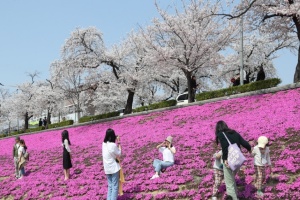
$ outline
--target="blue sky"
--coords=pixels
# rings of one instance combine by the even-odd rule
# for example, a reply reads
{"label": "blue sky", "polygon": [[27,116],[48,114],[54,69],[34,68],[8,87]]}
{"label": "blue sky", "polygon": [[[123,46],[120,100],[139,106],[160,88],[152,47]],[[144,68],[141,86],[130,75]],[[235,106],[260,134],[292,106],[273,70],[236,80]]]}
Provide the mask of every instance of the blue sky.
{"label": "blue sky", "polygon": [[[1,71],[0,76],[0,83],[4,84],[6,88],[13,89],[15,85],[22,83],[29,80],[26,72],[40,71],[40,79],[45,79],[49,77],[49,66],[54,60],[59,59],[61,47],[72,31],[77,27],[85,28],[93,25],[103,33],[105,44],[108,46],[119,42],[133,29],[137,28],[138,25],[145,25],[150,24],[152,18],[158,16],[153,0],[129,0],[123,1],[109,0],[80,0],[56,0],[46,1],[28,0],[24,1],[18,0],[10,0],[6,1],[0,1],[0,67]],[[287,84],[292,83],[296,64],[296,56],[291,54],[287,51],[282,51],[279,58],[275,61],[279,78],[283,79],[283,84]],[[166,8],[168,3],[173,2],[170,0],[161,0],[162,7]]]}

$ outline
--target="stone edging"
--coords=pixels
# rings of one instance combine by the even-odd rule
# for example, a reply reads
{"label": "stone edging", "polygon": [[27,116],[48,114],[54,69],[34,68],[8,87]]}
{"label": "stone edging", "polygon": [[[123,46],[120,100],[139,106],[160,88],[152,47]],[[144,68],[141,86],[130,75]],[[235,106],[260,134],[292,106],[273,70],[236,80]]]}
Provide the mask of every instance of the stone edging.
{"label": "stone edging", "polygon": [[[147,111],[139,112],[126,115],[97,120],[83,123],[79,123],[68,126],[61,127],[43,130],[43,131],[18,134],[18,136],[22,136],[27,135],[34,134],[51,131],[59,130],[89,125],[116,120],[135,116],[146,115],[152,113],[166,111],[190,106],[201,105],[208,103],[220,101],[237,98],[255,95],[259,95],[263,94],[272,93],[298,88],[300,88],[300,82],[296,83],[295,83],[282,86],[265,89],[259,90],[243,93],[235,94],[233,95],[216,98],[201,101],[188,104],[184,105],[174,106]],[[16,135],[12,136],[8,136],[3,138],[0,138],[0,140],[15,137]]]}

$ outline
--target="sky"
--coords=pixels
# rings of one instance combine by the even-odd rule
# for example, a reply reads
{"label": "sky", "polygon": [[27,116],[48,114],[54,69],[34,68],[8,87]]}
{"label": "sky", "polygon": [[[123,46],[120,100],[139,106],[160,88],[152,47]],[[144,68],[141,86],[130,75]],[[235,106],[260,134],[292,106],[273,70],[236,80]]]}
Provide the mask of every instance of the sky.
{"label": "sky", "polygon": [[[44,80],[49,77],[49,68],[51,63],[60,58],[60,50],[65,41],[76,28],[86,28],[91,26],[95,27],[103,33],[104,42],[108,46],[121,42],[132,29],[136,29],[139,25],[142,26],[151,24],[151,19],[158,16],[153,0],[83,0],[54,0],[48,1],[28,0],[24,1],[18,0],[9,0],[0,2],[0,67],[1,71],[0,76],[0,81],[6,89],[14,90],[15,86],[22,83],[31,80],[26,73],[40,72],[39,79]],[[277,71],[278,77],[282,79],[282,85],[288,84],[292,83],[297,59],[296,56],[286,50],[279,53],[280,57],[274,61]],[[160,0],[159,2],[162,8],[166,9],[171,0]]]}

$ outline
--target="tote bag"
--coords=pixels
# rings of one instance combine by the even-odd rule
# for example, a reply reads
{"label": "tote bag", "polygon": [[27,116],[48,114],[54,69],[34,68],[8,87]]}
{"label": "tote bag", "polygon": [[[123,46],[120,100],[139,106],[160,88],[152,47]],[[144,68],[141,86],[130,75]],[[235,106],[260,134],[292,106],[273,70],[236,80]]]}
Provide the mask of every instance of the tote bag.
{"label": "tote bag", "polygon": [[228,164],[231,169],[231,170],[235,171],[235,170],[240,168],[246,160],[245,156],[242,153],[240,149],[237,145],[236,143],[232,144],[230,142],[224,132],[223,133],[223,134],[228,142],[229,143],[228,152],[228,156],[227,160]]}

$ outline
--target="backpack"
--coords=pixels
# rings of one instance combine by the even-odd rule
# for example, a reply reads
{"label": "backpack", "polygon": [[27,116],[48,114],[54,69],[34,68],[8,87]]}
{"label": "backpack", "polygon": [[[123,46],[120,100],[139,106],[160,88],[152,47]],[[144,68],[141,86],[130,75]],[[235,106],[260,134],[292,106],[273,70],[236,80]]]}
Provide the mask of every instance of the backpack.
{"label": "backpack", "polygon": [[232,144],[230,142],[224,132],[223,133],[223,134],[227,140],[229,144],[228,149],[228,157],[227,159],[229,167],[234,171],[235,170],[240,168],[246,160],[245,156],[242,153],[240,149],[237,145],[236,143]]}

